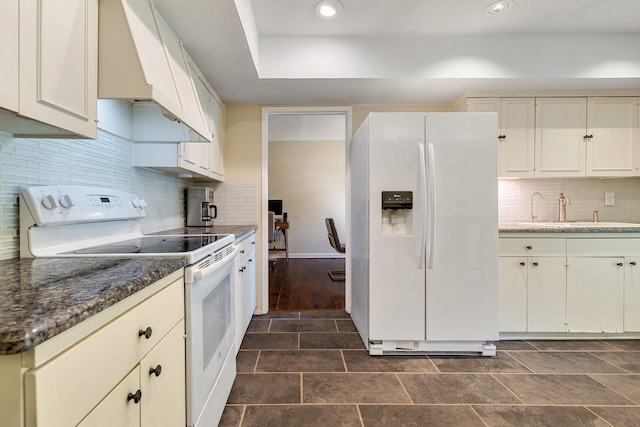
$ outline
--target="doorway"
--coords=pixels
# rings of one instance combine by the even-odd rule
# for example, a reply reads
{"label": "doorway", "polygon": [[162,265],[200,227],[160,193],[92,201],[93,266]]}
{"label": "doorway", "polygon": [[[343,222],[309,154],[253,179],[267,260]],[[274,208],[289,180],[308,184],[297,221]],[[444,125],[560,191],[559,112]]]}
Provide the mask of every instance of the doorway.
{"label": "doorway", "polygon": [[[313,236],[306,242],[301,239],[302,234],[295,234],[297,238],[289,239],[290,250],[294,249],[296,258],[311,258],[318,250],[318,245],[325,245],[323,250],[329,254],[331,250],[327,241],[324,229],[324,217],[329,215],[317,207],[315,214],[309,200],[315,203],[330,203],[328,194],[324,192],[322,198],[304,193],[305,186],[304,182],[284,185],[282,192],[278,194],[270,185],[269,160],[270,150],[280,156],[286,156],[287,150],[297,151],[297,155],[304,151],[304,143],[317,148],[322,136],[315,141],[307,135],[313,132],[313,127],[337,120],[343,124],[344,158],[344,201],[344,220],[346,225],[349,214],[347,205],[349,182],[349,146],[351,134],[351,107],[265,107],[262,111],[262,196],[260,217],[262,224],[268,224],[268,212],[269,198],[283,200],[283,209],[288,215],[288,219],[291,223],[289,231],[306,227],[311,227]],[[262,227],[262,257],[261,309],[264,314],[269,310],[269,250],[268,227]],[[349,265],[346,265],[347,277],[345,284],[345,307],[348,311],[350,306],[349,277]],[[348,246],[349,232],[345,227],[345,242]],[[279,176],[273,179],[284,180],[281,170]],[[307,188],[314,185],[312,181],[307,181]],[[275,150],[270,149],[270,139],[273,143]],[[307,200],[300,200],[300,193]],[[320,218],[307,218],[316,215]],[[305,221],[312,221],[306,225]],[[284,259],[278,262],[287,262]],[[323,243],[318,242],[321,238]]]}

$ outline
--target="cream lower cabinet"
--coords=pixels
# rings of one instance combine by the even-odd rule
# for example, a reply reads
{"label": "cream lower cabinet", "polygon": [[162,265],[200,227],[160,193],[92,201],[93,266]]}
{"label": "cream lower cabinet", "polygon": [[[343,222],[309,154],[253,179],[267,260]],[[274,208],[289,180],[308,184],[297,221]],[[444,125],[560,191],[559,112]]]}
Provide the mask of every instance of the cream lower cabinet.
{"label": "cream lower cabinet", "polygon": [[640,243],[639,239],[567,239],[567,315],[568,331],[573,332],[624,332],[624,323],[625,252],[631,254]]}
{"label": "cream lower cabinet", "polygon": [[235,282],[236,290],[235,294],[236,302],[235,308],[236,318],[236,352],[240,348],[242,341],[255,310],[256,306],[256,276],[255,233],[253,233],[242,240],[239,244],[239,252],[236,258],[235,266],[236,270]]}
{"label": "cream lower cabinet", "polygon": [[[499,331],[504,332],[565,332],[566,289],[565,274],[565,239],[506,239],[500,238],[499,273]],[[522,256],[530,254],[540,256]]]}
{"label": "cream lower cabinet", "polygon": [[640,332],[640,256],[628,256],[624,258],[625,268],[624,293],[624,328],[625,332]]}
{"label": "cream lower cabinet", "polygon": [[567,279],[567,324],[569,332],[620,332],[624,331],[623,320],[624,276],[624,257],[583,257],[571,256],[566,259],[568,264]]}
{"label": "cream lower cabinet", "polygon": [[[26,426],[69,426],[73,425],[94,426],[168,426],[185,425],[186,417],[185,390],[184,283],[181,277],[151,296],[90,333],[75,343],[69,344],[64,336],[60,336],[60,342],[66,344],[54,356],[24,373],[24,386]],[[83,328],[82,323],[73,328]]]}
{"label": "cream lower cabinet", "polygon": [[184,337],[184,324],[182,320],[140,363],[136,368],[116,386],[105,399],[78,425],[84,427],[97,426],[110,427],[114,426],[114,420],[118,420],[117,425],[128,426],[177,426],[184,425],[186,411],[185,400],[181,398],[181,393],[176,393],[176,387],[185,382]]}

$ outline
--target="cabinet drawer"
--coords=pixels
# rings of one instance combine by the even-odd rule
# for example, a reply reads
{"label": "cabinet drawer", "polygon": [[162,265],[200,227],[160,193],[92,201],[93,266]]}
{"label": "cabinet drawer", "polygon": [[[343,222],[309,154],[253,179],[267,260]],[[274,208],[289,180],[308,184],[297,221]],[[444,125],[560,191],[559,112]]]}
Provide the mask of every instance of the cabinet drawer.
{"label": "cabinet drawer", "polygon": [[241,258],[247,255],[248,254],[253,250],[255,250],[255,233],[254,233],[240,241],[239,246],[238,256]]}
{"label": "cabinet drawer", "polygon": [[[163,338],[184,316],[184,281],[180,279],[114,320],[69,349],[40,367],[28,371],[25,375],[25,402],[28,426],[35,425],[75,425]],[[139,331],[144,331],[151,327],[151,335],[148,339],[143,335],[139,337]]]}
{"label": "cabinet drawer", "polygon": [[635,256],[640,255],[640,239],[630,238],[618,238],[614,239],[567,239],[567,256],[572,256],[576,257],[583,256]]}
{"label": "cabinet drawer", "polygon": [[499,238],[499,256],[566,256],[566,239],[560,238]]}

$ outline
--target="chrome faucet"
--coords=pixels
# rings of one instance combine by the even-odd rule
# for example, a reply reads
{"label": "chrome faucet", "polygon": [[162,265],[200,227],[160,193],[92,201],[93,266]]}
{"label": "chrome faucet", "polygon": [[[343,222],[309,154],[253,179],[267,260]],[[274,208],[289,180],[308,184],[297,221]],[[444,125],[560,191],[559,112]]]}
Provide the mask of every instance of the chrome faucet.
{"label": "chrome faucet", "polygon": [[543,195],[539,192],[535,192],[531,195],[530,212],[530,222],[534,222],[537,217],[538,216],[534,214],[533,203],[534,197],[535,195],[539,195],[541,199],[543,199]]}
{"label": "chrome faucet", "polygon": [[571,205],[571,202],[569,196],[565,196],[561,191],[560,196],[560,197],[558,201],[559,205],[559,211],[558,218],[559,222],[566,222],[566,207],[567,205]]}

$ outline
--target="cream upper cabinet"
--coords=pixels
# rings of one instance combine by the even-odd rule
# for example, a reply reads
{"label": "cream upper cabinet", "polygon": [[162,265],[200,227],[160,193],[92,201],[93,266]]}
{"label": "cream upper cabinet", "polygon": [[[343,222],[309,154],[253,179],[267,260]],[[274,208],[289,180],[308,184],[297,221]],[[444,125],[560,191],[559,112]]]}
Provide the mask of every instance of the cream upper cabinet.
{"label": "cream upper cabinet", "polygon": [[97,131],[97,63],[98,27],[98,0],[7,1],[0,5],[0,34],[2,38],[0,74],[0,129],[7,131],[18,137],[39,135],[46,136],[95,138]]}
{"label": "cream upper cabinet", "polygon": [[639,174],[640,166],[640,141],[638,137],[638,98],[630,97],[589,97],[587,108],[586,161],[586,176],[633,176]]}
{"label": "cream upper cabinet", "polygon": [[211,177],[220,181],[223,181],[224,173],[223,152],[224,146],[224,106],[218,102],[217,98],[213,97],[211,99],[211,113],[214,129],[213,141],[210,147],[210,167]]}
{"label": "cream upper cabinet", "polygon": [[467,111],[480,112],[497,112],[499,116],[499,177],[530,177],[534,175],[535,98],[468,98],[467,103]]}
{"label": "cream upper cabinet", "polygon": [[536,98],[536,113],[535,152],[536,176],[553,176],[557,177],[580,176],[585,176],[585,146],[586,124],[586,110],[587,102],[586,98]]}

